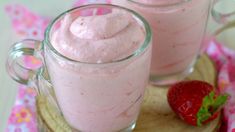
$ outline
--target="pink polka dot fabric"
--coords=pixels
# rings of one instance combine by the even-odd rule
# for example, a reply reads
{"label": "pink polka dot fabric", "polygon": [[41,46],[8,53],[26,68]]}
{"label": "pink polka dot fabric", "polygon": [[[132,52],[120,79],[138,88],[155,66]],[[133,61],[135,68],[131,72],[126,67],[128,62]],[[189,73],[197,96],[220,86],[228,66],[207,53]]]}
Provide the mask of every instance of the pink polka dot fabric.
{"label": "pink polka dot fabric", "polygon": [[35,38],[41,40],[43,39],[43,36],[45,28],[46,28],[49,21],[49,18],[44,17],[36,14],[30,11],[30,10],[23,6],[18,4],[15,4],[11,5],[7,5],[5,8],[6,13],[7,13],[11,20],[13,29],[20,38]]}
{"label": "pink polka dot fabric", "polygon": [[[229,101],[224,108],[224,117],[225,127],[224,132],[235,132],[235,52],[225,47],[213,38],[205,42],[207,42],[208,47],[205,51],[213,60],[219,73],[218,76],[218,87],[221,93],[229,93],[230,97]],[[26,86],[19,85],[19,89],[16,101],[11,114],[9,118],[7,127],[6,132],[37,132],[37,125],[35,112],[36,110],[35,104],[35,100],[36,92],[32,89]],[[5,10],[11,20],[13,29],[17,35],[21,39],[29,38],[34,39],[43,40],[43,35],[46,28],[48,24],[51,19],[47,17],[32,12],[24,6],[16,4],[11,5],[6,5]],[[25,64],[29,67],[36,68],[43,64],[39,61],[33,57],[29,56],[25,58]],[[91,3],[111,3],[111,0],[79,0],[74,3],[73,7]],[[99,12],[107,12],[107,10],[100,9]],[[84,12],[89,13],[90,12]]]}
{"label": "pink polka dot fabric", "polygon": [[[37,132],[36,112],[35,101],[36,92],[32,88],[26,87],[28,86],[19,85],[18,90],[18,95],[17,93],[16,101],[8,121],[8,125],[6,129],[6,132]],[[12,27],[16,34],[19,39],[24,39],[28,38],[33,39],[43,40],[43,35],[46,28],[48,24],[50,19],[32,12],[30,10],[23,6],[18,4],[11,4],[13,5],[8,5],[5,7],[5,11],[9,17],[11,21]],[[33,57],[31,56],[27,56],[25,57],[24,58],[24,62],[27,67],[36,68],[40,66],[41,62]]]}
{"label": "pink polka dot fabric", "polygon": [[219,71],[217,84],[219,89],[221,93],[227,93],[231,96],[230,97],[227,103],[224,108],[224,124],[226,125],[222,131],[227,132],[235,132],[235,51],[232,50],[223,46],[222,44],[218,42],[213,38],[212,38],[210,42],[209,46],[206,51],[208,55],[212,58],[215,63],[217,67],[218,72]]}

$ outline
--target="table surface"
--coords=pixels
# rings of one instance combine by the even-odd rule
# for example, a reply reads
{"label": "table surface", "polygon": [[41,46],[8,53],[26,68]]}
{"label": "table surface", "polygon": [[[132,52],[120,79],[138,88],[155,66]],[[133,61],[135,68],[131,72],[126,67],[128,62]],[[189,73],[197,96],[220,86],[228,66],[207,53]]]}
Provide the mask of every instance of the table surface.
{"label": "table surface", "polygon": [[[11,25],[9,17],[5,14],[4,10],[4,6],[7,4],[14,3],[18,3],[22,4],[26,6],[33,11],[37,12],[43,15],[50,16],[54,18],[56,16],[60,13],[70,8],[72,4],[75,1],[71,0],[70,1],[66,0],[60,0],[59,2],[56,0],[45,1],[41,1],[23,0],[0,0],[0,21],[1,19],[0,28],[0,44],[1,42],[0,49],[0,74],[1,72],[0,81],[1,86],[0,89],[0,132],[3,132],[6,124],[7,119],[10,113],[11,108],[14,103],[17,90],[16,83],[12,80],[9,77],[6,72],[5,68],[5,64],[7,53],[9,48],[14,42],[19,41],[13,34],[14,33],[11,27]],[[235,38],[231,34],[235,35],[235,30],[231,30],[219,36],[219,39],[223,41],[230,47],[235,49]],[[219,25],[214,22],[210,19],[209,25],[208,28],[210,32],[212,32],[221,25]],[[55,4],[56,2],[56,6],[54,6]]]}

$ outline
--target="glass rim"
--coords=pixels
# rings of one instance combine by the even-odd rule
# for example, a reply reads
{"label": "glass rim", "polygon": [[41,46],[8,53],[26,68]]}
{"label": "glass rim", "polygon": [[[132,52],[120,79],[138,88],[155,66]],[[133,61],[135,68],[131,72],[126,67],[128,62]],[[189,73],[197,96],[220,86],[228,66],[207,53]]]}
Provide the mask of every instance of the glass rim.
{"label": "glass rim", "polygon": [[[89,64],[98,65],[107,64],[111,64],[121,62],[132,58],[140,55],[145,52],[145,51],[149,46],[151,44],[152,36],[152,32],[149,24],[141,15],[134,11],[127,8],[116,5],[108,4],[87,4],[89,5],[85,5],[73,8],[66,11],[61,14],[54,19],[48,26],[44,34],[43,47],[46,45],[49,47],[50,51],[51,51],[56,55],[68,61],[75,62],[73,63]],[[121,9],[131,13],[133,15],[140,20],[143,25],[143,29],[144,28],[146,33],[144,41],[139,47],[139,48],[135,50],[132,54],[120,59],[108,62],[98,63],[94,63],[78,61],[65,56],[58,52],[52,45],[50,41],[50,34],[51,30],[56,22],[61,18],[66,15],[66,14],[76,10],[81,9],[94,8],[98,6],[104,7],[108,7],[112,8],[112,7]]]}
{"label": "glass rim", "polygon": [[160,5],[156,4],[152,5],[154,4],[147,4],[140,2],[138,2],[134,0],[127,0],[127,1],[135,4],[141,6],[151,8],[160,8],[169,7],[176,6],[192,1],[190,0],[182,0],[182,1],[170,4],[158,4]]}

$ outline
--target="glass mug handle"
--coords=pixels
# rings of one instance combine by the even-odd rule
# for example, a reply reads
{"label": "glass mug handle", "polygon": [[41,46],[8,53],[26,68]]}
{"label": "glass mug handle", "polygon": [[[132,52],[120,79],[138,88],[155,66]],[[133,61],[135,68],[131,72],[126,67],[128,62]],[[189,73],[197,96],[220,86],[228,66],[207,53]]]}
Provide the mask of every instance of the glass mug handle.
{"label": "glass mug handle", "polygon": [[[214,0],[213,5],[211,12],[212,15],[215,21],[220,24],[226,24],[231,22],[229,22],[229,18],[231,18],[233,16],[235,16],[235,0]],[[233,6],[231,7],[221,8],[222,7],[224,7],[224,5]],[[222,10],[225,11],[223,10],[227,10],[226,12],[222,12]],[[219,7],[217,6],[221,6],[220,8],[220,9],[218,9]]]}
{"label": "glass mug handle", "polygon": [[35,68],[34,66],[33,68],[25,65],[24,62],[24,58],[27,57],[34,57],[38,61],[42,62],[41,45],[41,41],[29,39],[27,39],[22,41],[21,41],[14,44],[11,48],[7,59],[6,66],[7,71],[11,78],[19,83],[31,86],[36,86],[32,84],[35,80],[36,74],[41,66],[41,65]]}
{"label": "glass mug handle", "polygon": [[[203,43],[200,50],[200,54],[203,54],[207,47],[208,47],[209,43],[213,37],[216,36],[225,30],[235,27],[235,20],[230,21],[229,19],[233,16],[235,16],[235,0],[213,0],[212,3],[211,13],[213,20],[219,24],[223,25],[223,26],[215,30],[215,32],[211,35],[205,37],[203,41]],[[231,9],[225,13],[218,9],[218,6],[221,6],[221,4],[225,4],[229,6],[231,6],[233,7],[228,9]],[[223,9],[225,9],[224,7]]]}

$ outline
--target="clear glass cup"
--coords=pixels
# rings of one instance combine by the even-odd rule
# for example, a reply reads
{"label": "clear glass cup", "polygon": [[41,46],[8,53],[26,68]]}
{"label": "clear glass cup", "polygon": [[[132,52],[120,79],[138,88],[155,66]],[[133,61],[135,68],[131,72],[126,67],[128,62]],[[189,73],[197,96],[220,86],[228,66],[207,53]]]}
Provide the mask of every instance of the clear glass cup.
{"label": "clear glass cup", "polygon": [[[131,10],[121,7],[112,5],[100,4],[96,4],[94,5],[90,5],[78,7],[65,12],[58,16],[48,27],[45,33],[45,37],[42,42],[34,40],[24,40],[17,43],[11,48],[7,62],[7,70],[10,76],[19,83],[26,84],[36,88],[39,95],[44,95],[54,97],[45,88],[51,85],[56,98],[50,98],[50,102],[56,103],[64,118],[73,129],[79,131],[101,132],[122,131],[130,131],[134,128],[139,112],[141,103],[143,99],[145,89],[148,83],[151,59],[151,44],[152,36],[150,27],[143,17]],[[84,14],[85,12],[91,15],[103,15],[112,12],[112,10],[120,10],[131,14],[131,15],[145,31],[145,40],[133,53],[118,60],[102,63],[90,63],[77,61],[63,55],[54,48],[51,43],[51,35],[61,26],[61,22],[66,15],[72,15],[76,18]],[[24,67],[22,60],[25,56],[32,56],[42,61],[42,66],[39,68]],[[41,81],[44,74],[48,74],[48,81]],[[101,14],[97,14],[97,10],[102,9],[107,10]]]}
{"label": "clear glass cup", "polygon": [[[187,76],[193,71],[193,67],[197,58],[200,54],[203,47],[203,43],[208,20],[209,13],[211,9],[213,2],[217,3],[225,0],[219,0],[215,1],[211,0],[112,0],[112,4],[120,5],[132,9],[136,11],[146,18],[146,19],[150,24],[152,28],[153,34],[153,49],[152,53],[151,74],[150,80],[152,84],[157,85],[168,85],[174,83],[183,79]],[[215,11],[213,7],[212,14],[215,19],[219,22],[225,18],[232,15],[232,13],[228,14],[221,14]]]}

